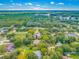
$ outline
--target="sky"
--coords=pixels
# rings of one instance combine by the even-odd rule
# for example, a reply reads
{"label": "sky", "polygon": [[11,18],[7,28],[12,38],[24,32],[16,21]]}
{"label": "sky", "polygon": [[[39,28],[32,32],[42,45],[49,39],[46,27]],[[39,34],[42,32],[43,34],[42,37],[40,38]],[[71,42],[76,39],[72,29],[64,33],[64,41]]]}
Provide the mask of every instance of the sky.
{"label": "sky", "polygon": [[0,10],[79,10],[79,0],[0,0]]}

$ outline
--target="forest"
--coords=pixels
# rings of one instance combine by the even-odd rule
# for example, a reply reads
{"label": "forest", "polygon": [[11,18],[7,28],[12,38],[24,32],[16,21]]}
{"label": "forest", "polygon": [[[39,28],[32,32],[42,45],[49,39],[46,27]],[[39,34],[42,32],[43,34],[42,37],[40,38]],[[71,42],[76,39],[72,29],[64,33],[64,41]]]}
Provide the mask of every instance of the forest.
{"label": "forest", "polygon": [[25,12],[0,12],[0,59],[79,59],[79,14],[78,10],[77,12],[70,11],[72,12],[64,11],[63,12],[61,11],[43,12],[27,12],[23,11]]}

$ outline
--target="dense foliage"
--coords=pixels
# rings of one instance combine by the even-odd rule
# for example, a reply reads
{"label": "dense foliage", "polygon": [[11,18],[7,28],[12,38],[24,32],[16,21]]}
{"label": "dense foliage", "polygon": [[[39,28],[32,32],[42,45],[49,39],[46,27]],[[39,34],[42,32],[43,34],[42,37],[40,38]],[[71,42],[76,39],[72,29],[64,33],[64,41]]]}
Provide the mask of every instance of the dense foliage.
{"label": "dense foliage", "polygon": [[[34,13],[18,12],[0,12],[0,40],[2,43],[0,45],[0,54],[1,58],[8,59],[63,59],[63,56],[65,56],[73,58],[73,56],[78,56],[79,54],[79,25],[78,27],[79,23],[79,13],[78,15],[79,11],[78,13],[64,12],[56,12],[48,13],[50,12],[44,13]],[[9,40],[9,42],[4,42],[2,41],[7,41],[5,40]],[[66,18],[67,17],[69,17],[67,16],[71,17],[70,19]],[[61,17],[59,16],[62,16],[62,19],[60,19]],[[72,19],[72,16],[76,18],[74,18]],[[65,20],[64,18],[65,17]]]}

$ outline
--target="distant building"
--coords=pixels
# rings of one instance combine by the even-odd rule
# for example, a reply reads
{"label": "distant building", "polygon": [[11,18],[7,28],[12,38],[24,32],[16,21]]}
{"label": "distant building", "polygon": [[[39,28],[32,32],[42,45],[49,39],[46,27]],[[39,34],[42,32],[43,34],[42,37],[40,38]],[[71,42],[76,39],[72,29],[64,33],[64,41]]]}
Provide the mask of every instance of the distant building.
{"label": "distant building", "polygon": [[59,16],[59,19],[62,20],[70,20],[70,16]]}
{"label": "distant building", "polygon": [[69,18],[72,20],[76,20],[76,17],[72,16]]}
{"label": "distant building", "polygon": [[50,14],[49,13],[45,14],[41,14],[37,13],[39,14],[35,14],[35,16],[50,16]]}
{"label": "distant building", "polygon": [[8,32],[8,27],[4,27],[0,29],[1,34],[2,33],[4,33]]}

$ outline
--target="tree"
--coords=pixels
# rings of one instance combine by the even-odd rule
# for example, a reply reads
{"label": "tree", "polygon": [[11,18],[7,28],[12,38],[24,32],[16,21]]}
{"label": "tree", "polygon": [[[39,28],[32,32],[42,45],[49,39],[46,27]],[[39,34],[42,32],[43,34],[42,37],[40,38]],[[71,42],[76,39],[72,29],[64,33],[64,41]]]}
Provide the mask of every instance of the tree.
{"label": "tree", "polygon": [[56,53],[56,51],[50,55],[51,59],[62,59],[62,54],[57,51]]}
{"label": "tree", "polygon": [[24,39],[23,42],[24,45],[27,45],[31,44],[32,40],[28,39]]}

